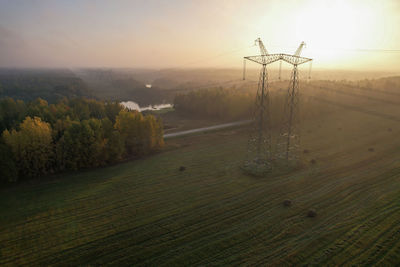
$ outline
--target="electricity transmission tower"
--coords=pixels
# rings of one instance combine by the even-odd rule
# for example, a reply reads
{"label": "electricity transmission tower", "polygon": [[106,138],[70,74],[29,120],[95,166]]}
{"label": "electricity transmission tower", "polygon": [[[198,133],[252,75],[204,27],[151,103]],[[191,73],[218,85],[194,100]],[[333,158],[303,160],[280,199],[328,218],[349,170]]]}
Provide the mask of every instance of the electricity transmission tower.
{"label": "electricity transmission tower", "polygon": [[[255,62],[262,65],[260,72],[254,112],[253,125],[254,130],[251,133],[248,143],[248,148],[247,159],[244,167],[257,172],[264,172],[271,168],[271,141],[269,108],[270,104],[268,84],[268,74],[266,66],[274,62],[275,56],[273,55],[269,55],[263,43],[260,38],[255,40],[256,45],[258,44],[260,49],[261,55],[244,57],[244,63],[248,60]],[[245,79],[245,64],[244,66],[243,75],[243,79]]]}
{"label": "electricity transmission tower", "polygon": [[[254,129],[251,134],[248,143],[247,159],[245,163],[245,168],[248,168],[258,173],[268,171],[271,167],[272,156],[271,153],[271,138],[270,115],[270,103],[268,83],[268,75],[266,66],[277,61],[284,61],[294,66],[292,73],[291,84],[288,91],[285,108],[284,126],[281,131],[281,136],[287,136],[286,141],[286,158],[288,161],[290,152],[295,144],[291,139],[295,132],[293,127],[298,116],[296,110],[298,106],[298,75],[297,66],[312,60],[308,58],[300,57],[301,50],[304,46],[304,41],[296,51],[294,55],[282,54],[269,54],[260,38],[255,41],[259,46],[261,54],[256,56],[250,56],[244,57],[243,79],[245,79],[245,62],[248,60],[262,65],[260,73],[254,113],[253,124]],[[278,152],[278,156],[282,153]]]}
{"label": "electricity transmission tower", "polygon": [[298,155],[300,140],[299,117],[299,85],[298,66],[307,62],[311,63],[312,59],[299,56],[305,44],[303,41],[293,55],[283,55],[282,59],[293,66],[290,83],[287,92],[285,102],[283,117],[283,124],[282,124],[278,140],[278,145],[277,149],[278,157],[284,159],[288,162],[297,159]]}

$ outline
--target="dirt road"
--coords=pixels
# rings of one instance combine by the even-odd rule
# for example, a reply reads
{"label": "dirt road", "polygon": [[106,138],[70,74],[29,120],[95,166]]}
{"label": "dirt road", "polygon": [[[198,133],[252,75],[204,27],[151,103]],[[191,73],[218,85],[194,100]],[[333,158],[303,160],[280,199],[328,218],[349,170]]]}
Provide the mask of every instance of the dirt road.
{"label": "dirt road", "polygon": [[222,129],[237,126],[239,126],[251,123],[251,120],[242,120],[244,121],[239,121],[235,122],[222,124],[206,127],[194,129],[178,132],[166,134],[164,134],[164,139],[172,138],[173,137],[177,137],[185,135],[187,135],[195,133],[207,132],[208,131]]}

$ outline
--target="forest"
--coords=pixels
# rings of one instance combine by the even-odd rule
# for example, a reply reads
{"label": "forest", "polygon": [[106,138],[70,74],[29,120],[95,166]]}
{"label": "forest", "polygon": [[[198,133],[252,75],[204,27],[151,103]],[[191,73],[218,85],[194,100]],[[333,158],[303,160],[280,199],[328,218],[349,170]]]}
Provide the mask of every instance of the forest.
{"label": "forest", "polygon": [[0,100],[0,129],[2,133],[0,140],[0,175],[2,184],[32,178],[37,178],[47,174],[93,167],[104,166],[128,158],[137,158],[157,150],[163,146],[163,129],[161,120],[149,114],[144,116],[136,111],[129,111],[117,102],[107,102],[83,98],[63,99],[51,105],[45,100],[39,98],[33,101],[27,102],[7,97]]}
{"label": "forest", "polygon": [[89,97],[89,98],[93,97],[92,93],[84,81],[75,75],[72,71],[64,69],[0,69],[0,97],[11,97],[15,99],[20,99],[26,101],[32,101],[39,97],[51,103],[55,103],[63,98]]}
{"label": "forest", "polygon": [[233,89],[213,88],[211,89],[203,89],[192,91],[186,94],[182,93],[176,95],[174,99],[174,107],[177,112],[183,113],[198,117],[210,117],[222,119],[232,119],[230,120],[248,118],[251,114],[253,104],[255,95],[253,92],[239,90]]}
{"label": "forest", "polygon": [[[232,121],[251,118],[254,114],[254,103],[256,96],[256,88],[247,87],[241,88],[220,88],[212,88],[195,90],[184,93],[175,94],[174,103],[174,108],[180,114],[195,118],[209,118],[218,119],[222,121]],[[269,110],[272,126],[277,124],[281,121],[286,99],[287,85],[285,82],[277,82],[271,84],[269,95],[270,99]],[[322,107],[323,105],[311,100],[314,94],[320,94],[319,90],[316,90],[310,87],[308,95],[302,94],[302,108],[300,114],[301,119],[307,119],[319,116],[323,113],[329,112],[329,107]]]}

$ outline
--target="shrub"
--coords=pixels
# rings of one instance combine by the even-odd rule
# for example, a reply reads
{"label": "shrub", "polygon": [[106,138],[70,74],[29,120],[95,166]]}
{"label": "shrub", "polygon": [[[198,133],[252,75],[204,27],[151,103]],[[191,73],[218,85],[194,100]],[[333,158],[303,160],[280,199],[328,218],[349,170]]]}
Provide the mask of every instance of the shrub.
{"label": "shrub", "polygon": [[292,205],[292,201],[287,199],[285,201],[284,199],[283,205],[286,207],[290,207]]}
{"label": "shrub", "polygon": [[317,213],[315,209],[310,209],[307,213],[307,217],[308,217],[312,218],[317,216]]}

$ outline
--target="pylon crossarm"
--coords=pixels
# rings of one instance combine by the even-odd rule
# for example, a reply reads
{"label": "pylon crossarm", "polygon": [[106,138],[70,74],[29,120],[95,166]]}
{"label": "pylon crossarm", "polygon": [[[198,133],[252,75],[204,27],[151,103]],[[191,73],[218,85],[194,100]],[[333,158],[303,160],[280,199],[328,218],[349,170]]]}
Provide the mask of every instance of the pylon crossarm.
{"label": "pylon crossarm", "polygon": [[259,64],[266,65],[270,64],[279,60],[280,60],[280,55],[278,54],[274,54],[272,55],[263,55],[253,56],[243,57],[246,59],[254,62]]}
{"label": "pylon crossarm", "polygon": [[311,61],[312,59],[304,57],[295,56],[293,55],[281,54],[281,59],[286,62],[293,65],[298,65]]}
{"label": "pylon crossarm", "polygon": [[277,61],[282,60],[290,64],[295,65],[299,65],[310,61],[313,60],[309,58],[292,55],[284,54],[271,54],[267,55],[262,55],[243,57],[246,59],[254,62],[259,64],[266,65],[273,63]]}

